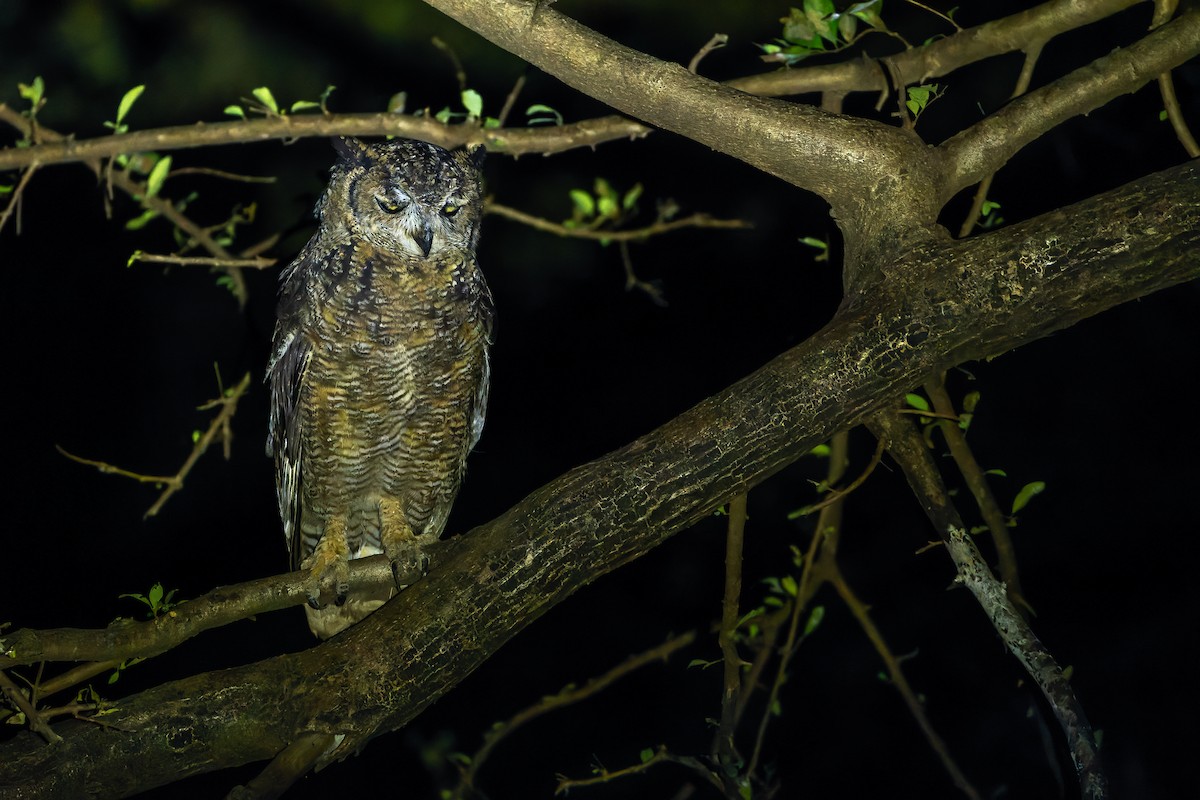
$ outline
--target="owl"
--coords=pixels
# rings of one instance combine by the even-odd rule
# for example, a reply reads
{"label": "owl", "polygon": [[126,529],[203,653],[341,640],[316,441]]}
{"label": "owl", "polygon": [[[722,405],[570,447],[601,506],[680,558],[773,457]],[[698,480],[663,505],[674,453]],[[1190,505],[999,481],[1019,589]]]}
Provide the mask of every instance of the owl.
{"label": "owl", "polygon": [[[422,566],[421,545],[440,536],[463,477],[465,461],[482,430],[489,385],[489,348],[494,312],[492,298],[476,260],[482,204],[480,168],[485,151],[482,147],[451,151],[413,139],[367,144],[351,137],[333,140],[338,155],[328,187],[317,206],[320,227],[283,273],[271,360],[268,369],[271,405],[267,451],[274,458],[278,503],[293,569],[309,571],[307,620],[314,635],[325,639],[366,616],[395,593],[392,588],[374,594],[348,591],[348,560],[385,553],[398,581]],[[322,591],[335,595],[335,604],[321,605]]]}

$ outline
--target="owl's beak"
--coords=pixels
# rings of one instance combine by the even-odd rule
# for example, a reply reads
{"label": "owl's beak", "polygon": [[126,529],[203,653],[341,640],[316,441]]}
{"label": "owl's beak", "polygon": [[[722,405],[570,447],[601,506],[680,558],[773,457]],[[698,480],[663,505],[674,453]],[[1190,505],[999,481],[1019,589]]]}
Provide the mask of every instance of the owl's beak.
{"label": "owl's beak", "polygon": [[414,237],[415,242],[419,247],[427,258],[431,249],[433,238],[433,233],[432,226],[427,222],[422,222],[420,228]]}

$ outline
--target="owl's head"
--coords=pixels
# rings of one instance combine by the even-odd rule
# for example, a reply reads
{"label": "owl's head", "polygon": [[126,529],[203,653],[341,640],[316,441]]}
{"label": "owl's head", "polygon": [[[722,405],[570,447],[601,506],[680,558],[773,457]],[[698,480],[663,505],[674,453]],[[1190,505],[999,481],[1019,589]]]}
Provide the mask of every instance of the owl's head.
{"label": "owl's head", "polygon": [[472,250],[476,245],[482,211],[481,166],[486,150],[481,146],[450,151],[426,142],[404,139],[368,144],[351,137],[337,137],[332,142],[340,157],[333,168],[329,187],[319,209],[324,222],[345,224],[351,231],[370,240],[376,247],[420,259],[449,250]]}

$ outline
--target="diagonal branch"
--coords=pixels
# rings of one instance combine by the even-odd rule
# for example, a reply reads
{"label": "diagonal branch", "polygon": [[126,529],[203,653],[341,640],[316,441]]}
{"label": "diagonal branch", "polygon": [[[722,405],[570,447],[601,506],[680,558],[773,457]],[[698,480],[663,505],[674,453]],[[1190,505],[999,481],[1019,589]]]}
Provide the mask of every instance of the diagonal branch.
{"label": "diagonal branch", "polygon": [[948,158],[952,170],[942,191],[944,200],[994,172],[1022,148],[1062,122],[1100,107],[1120,95],[1132,92],[1178,65],[1200,54],[1200,11],[1191,9],[1126,48],[1120,49],[1048,85],[1014,100],[1010,104],[943,143],[939,148]]}
{"label": "diagonal branch", "polygon": [[49,749],[30,733],[0,747],[0,791],[18,784],[31,796],[78,797],[97,784],[122,796],[212,770],[267,759],[308,733],[346,735],[333,758],[343,758],[377,735],[403,726],[534,620],[582,586],[638,557],[706,516],[725,499],[759,483],[840,429],[852,426],[941,368],[1006,351],[1130,299],[1200,276],[1200,166],[1185,164],[1073,206],[993,233],[905,255],[914,261],[887,272],[898,282],[917,271],[922,292],[891,285],[855,297],[825,329],[753,374],[629,445],[569,472],[533,493],[504,515],[472,532],[432,571],[357,626],[311,650],[173,682],[124,699],[107,719],[122,729],[119,737],[70,720],[57,728],[65,741]]}

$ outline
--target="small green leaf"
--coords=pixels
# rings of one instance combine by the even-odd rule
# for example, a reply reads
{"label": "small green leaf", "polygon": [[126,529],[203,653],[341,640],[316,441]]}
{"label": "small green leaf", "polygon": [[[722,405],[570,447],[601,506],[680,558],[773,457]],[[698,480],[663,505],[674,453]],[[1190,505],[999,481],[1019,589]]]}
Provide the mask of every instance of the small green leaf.
{"label": "small green leaf", "polygon": [[245,119],[246,115],[244,109],[239,105],[227,105],[222,111],[227,115],[233,116]]}
{"label": "small green leaf", "polygon": [[253,96],[266,108],[274,114],[279,114],[279,108],[275,99],[271,91],[268,87],[264,86],[252,90]]}
{"label": "small green leaf", "polygon": [[127,268],[131,267],[137,260],[139,260],[143,253],[143,251],[139,250],[135,250],[130,256],[127,262]]}
{"label": "small green leaf", "polygon": [[813,447],[807,454],[820,457],[828,457],[831,451],[829,444],[820,444]]}
{"label": "small green leaf", "polygon": [[930,407],[928,401],[920,395],[913,393],[909,393],[905,395],[905,402],[911,407],[920,411],[929,411]]}
{"label": "small green leaf", "polygon": [[1168,118],[1168,112],[1164,109],[1159,111],[1158,117],[1159,121],[1166,121]]}
{"label": "small green leaf", "polygon": [[614,218],[618,215],[618,204],[615,198],[609,195],[603,195],[598,198],[598,210],[601,217]]}
{"label": "small green leaf", "polygon": [[0,185],[0,195],[13,193],[11,192],[16,188],[12,185]]}
{"label": "small green leaf", "polygon": [[148,209],[140,215],[126,222],[125,226],[127,230],[141,230],[150,221],[159,215],[158,211]]}
{"label": "small green leaf", "polygon": [[144,91],[146,85],[142,84],[134,87],[126,92],[120,101],[115,122],[118,128],[134,104]]}
{"label": "small green leaf", "polygon": [[328,100],[331,95],[337,88],[335,85],[328,85],[319,97],[319,105],[323,113],[329,113],[327,107]]}
{"label": "small green leaf", "polygon": [[157,608],[160,604],[163,598],[164,590],[161,583],[155,583],[151,588],[149,592],[149,604],[152,609]]}
{"label": "small green leaf", "polygon": [[982,203],[980,212],[982,216],[986,216],[995,210],[1001,208],[1001,203],[990,200],[986,200]]}
{"label": "small green leaf", "polygon": [[985,471],[984,475],[992,475],[1000,477],[1007,477],[1007,474],[1005,470],[996,468],[997,469],[990,469]]}
{"label": "small green leaf", "polygon": [[794,577],[790,575],[786,575],[780,580],[780,584],[787,594],[793,597],[797,596],[798,590],[798,586]]}
{"label": "small green leaf", "polygon": [[641,763],[645,764],[651,760],[655,756],[655,751],[651,748],[646,748],[640,751],[640,755]]}
{"label": "small green leaf", "polygon": [[594,198],[587,192],[580,189],[571,189],[569,193],[572,201],[579,216],[583,218],[591,218],[595,213],[596,208]]}
{"label": "small green leaf", "polygon": [[869,0],[869,2],[860,2],[849,7],[845,12],[871,26],[886,31],[886,27],[880,15],[882,0]]}
{"label": "small green leaf", "polygon": [[299,100],[294,102],[290,107],[290,112],[294,113],[298,111],[313,109],[320,109],[321,107],[320,103],[312,101]]}
{"label": "small green leaf", "polygon": [[448,124],[452,113],[449,107],[445,107],[435,114],[435,119],[443,124]]}
{"label": "small green leaf", "polygon": [[202,435],[199,430],[193,430],[191,437],[192,443],[198,443]]}
{"label": "small green leaf", "polygon": [[488,129],[498,129],[501,125],[500,120],[494,117],[485,117],[483,120],[483,128]]}
{"label": "small green leaf", "polygon": [[40,105],[44,97],[45,85],[42,76],[37,75],[30,84],[18,83],[18,87],[19,95],[24,99],[29,100],[32,106],[36,107]]}
{"label": "small green leaf", "polygon": [[[527,117],[531,117],[528,121],[530,125],[553,123],[561,126],[563,123],[563,117],[558,111],[544,104],[535,104],[528,107],[525,112]],[[548,117],[538,117],[534,118],[534,114],[548,114]]]}
{"label": "small green leaf", "polygon": [[813,237],[804,237],[799,240],[803,244],[810,247],[824,251],[828,250],[828,244],[823,240]]}
{"label": "small green leaf", "polygon": [[148,177],[146,194],[147,198],[156,196],[160,190],[170,170],[172,161],[172,157],[168,155],[163,157],[155,164]]}
{"label": "small green leaf", "polygon": [[626,192],[622,200],[622,207],[625,211],[629,211],[633,210],[638,200],[643,192],[643,185],[639,182]]}
{"label": "small green leaf", "polygon": [[823,619],[826,607],[819,605],[813,608],[805,625],[804,631],[804,635],[809,635],[819,626]]}
{"label": "small green leaf", "polygon": [[482,97],[477,91],[470,89],[466,89],[461,92],[461,101],[464,107],[472,117],[478,118],[482,116]]}
{"label": "small green leaf", "polygon": [[1031,499],[1045,490],[1046,484],[1041,481],[1035,481],[1027,484],[1019,491],[1013,502],[1011,510],[1011,514],[1016,514],[1026,506]]}
{"label": "small green leaf", "polygon": [[407,97],[407,93],[403,91],[392,95],[388,102],[387,107],[387,112],[400,114],[404,112],[406,105]]}

